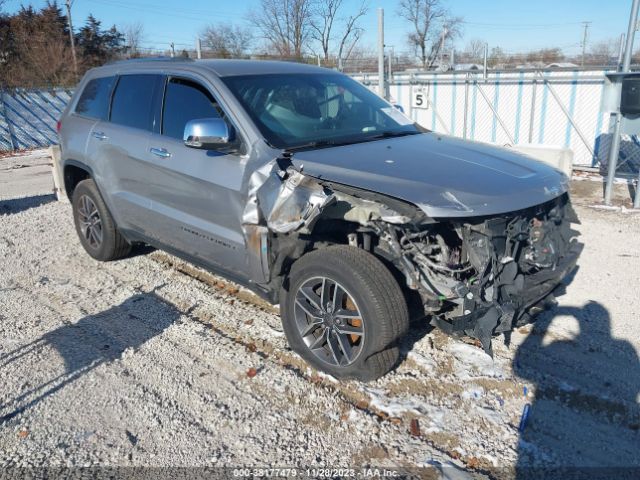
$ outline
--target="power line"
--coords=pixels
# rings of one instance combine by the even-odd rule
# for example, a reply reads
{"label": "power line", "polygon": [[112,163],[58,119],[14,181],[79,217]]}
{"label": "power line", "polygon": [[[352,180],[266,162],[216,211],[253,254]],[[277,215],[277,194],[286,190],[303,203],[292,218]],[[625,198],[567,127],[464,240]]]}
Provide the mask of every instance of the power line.
{"label": "power line", "polygon": [[244,19],[244,15],[236,13],[228,13],[196,11],[196,10],[191,11],[182,9],[180,12],[167,11],[166,9],[159,8],[156,6],[143,6],[140,4],[133,5],[121,2],[117,0],[87,0],[91,3],[94,3],[136,11],[148,14],[152,14],[175,18],[180,18],[197,21],[202,21],[204,16],[209,16],[213,18],[221,17],[229,19]]}

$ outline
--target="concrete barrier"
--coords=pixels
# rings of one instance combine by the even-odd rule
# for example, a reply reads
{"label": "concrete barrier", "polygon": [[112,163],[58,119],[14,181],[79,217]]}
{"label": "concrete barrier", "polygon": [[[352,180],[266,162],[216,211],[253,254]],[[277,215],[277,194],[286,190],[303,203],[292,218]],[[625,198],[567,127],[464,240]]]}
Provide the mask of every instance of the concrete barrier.
{"label": "concrete barrier", "polygon": [[533,144],[521,144],[508,147],[518,152],[529,156],[535,159],[543,162],[557,169],[563,171],[571,179],[573,167],[573,160],[574,154],[572,149],[563,147],[549,145]]}
{"label": "concrete barrier", "polygon": [[54,184],[54,191],[58,201],[69,203],[70,199],[68,198],[64,187],[63,174],[60,160],[61,158],[59,145],[54,145],[49,148],[49,153],[52,159],[52,173]]}

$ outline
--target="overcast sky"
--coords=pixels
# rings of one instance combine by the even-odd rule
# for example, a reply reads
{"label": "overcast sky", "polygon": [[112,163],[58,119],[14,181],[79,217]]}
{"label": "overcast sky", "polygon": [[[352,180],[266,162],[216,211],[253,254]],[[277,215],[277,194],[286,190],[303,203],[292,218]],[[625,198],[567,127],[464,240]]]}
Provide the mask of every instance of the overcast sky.
{"label": "overcast sky", "polygon": [[[470,39],[486,40],[490,46],[499,46],[508,52],[521,52],[544,47],[560,47],[568,54],[578,53],[583,30],[582,21],[591,21],[588,44],[611,38],[616,38],[627,29],[631,0],[536,0],[532,1],[510,0],[449,0],[448,5],[454,15],[464,17],[464,36],[456,42],[457,48],[463,48]],[[172,40],[177,48],[193,48],[195,36],[208,24],[217,22],[245,24],[248,12],[259,4],[259,0],[181,0],[74,0],[73,7],[74,27],[81,26],[89,13],[93,13],[107,28],[113,24],[119,26],[138,21],[144,24],[146,47],[165,49]],[[386,19],[386,44],[393,45],[397,51],[406,50],[407,22],[397,15],[398,0],[369,0],[370,11],[360,24],[366,29],[361,46],[375,47],[377,26],[376,11],[378,7],[384,8]],[[32,4],[37,7],[43,6],[47,0],[8,0],[4,8],[10,12],[18,9],[21,4]],[[344,12],[355,9],[361,0],[345,0]],[[634,46],[640,46],[640,39]]]}

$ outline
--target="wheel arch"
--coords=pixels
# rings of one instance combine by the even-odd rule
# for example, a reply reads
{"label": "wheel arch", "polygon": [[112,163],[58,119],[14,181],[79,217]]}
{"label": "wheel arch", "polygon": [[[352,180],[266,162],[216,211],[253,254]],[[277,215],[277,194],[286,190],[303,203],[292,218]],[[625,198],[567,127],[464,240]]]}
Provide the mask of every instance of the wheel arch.
{"label": "wheel arch", "polygon": [[94,179],[93,171],[90,167],[83,163],[75,160],[69,159],[64,162],[63,169],[63,179],[65,191],[69,199],[72,199],[75,188],[82,181],[88,179]]}

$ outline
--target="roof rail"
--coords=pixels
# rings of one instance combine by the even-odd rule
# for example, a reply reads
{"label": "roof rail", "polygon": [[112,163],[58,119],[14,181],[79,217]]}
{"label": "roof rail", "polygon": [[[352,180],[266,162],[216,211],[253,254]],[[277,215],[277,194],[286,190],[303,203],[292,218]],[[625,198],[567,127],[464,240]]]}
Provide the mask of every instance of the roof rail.
{"label": "roof rail", "polygon": [[138,63],[157,62],[161,61],[182,62],[194,62],[195,60],[191,58],[187,57],[178,56],[174,57],[166,56],[157,56],[155,57],[150,57],[134,58],[115,60],[106,63],[106,65],[109,65],[125,63]]}

